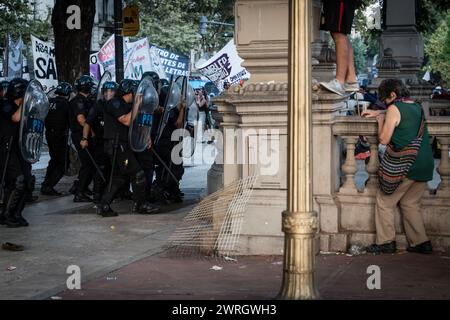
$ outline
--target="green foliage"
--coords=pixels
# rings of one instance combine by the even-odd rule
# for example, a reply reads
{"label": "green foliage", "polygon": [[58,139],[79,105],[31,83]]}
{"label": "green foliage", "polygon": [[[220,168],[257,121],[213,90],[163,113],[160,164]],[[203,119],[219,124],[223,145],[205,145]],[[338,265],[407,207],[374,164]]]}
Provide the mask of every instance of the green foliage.
{"label": "green foliage", "polygon": [[441,22],[445,19],[446,11],[450,9],[450,0],[421,0],[417,2],[417,11],[421,14],[418,14],[417,18],[417,22],[418,30],[426,36],[432,34],[440,26]]}
{"label": "green foliage", "polygon": [[182,53],[189,54],[191,49],[199,48],[202,45],[210,50],[214,50],[219,49],[231,39],[223,37],[223,33],[227,30],[222,26],[214,26],[208,28],[208,33],[202,38],[198,35],[200,17],[204,15],[210,20],[222,22],[233,23],[234,19],[233,9],[234,5],[234,0],[154,0],[127,0],[126,4],[136,4],[140,10],[141,30],[137,37],[147,37],[150,43]]}
{"label": "green foliage", "polygon": [[352,44],[354,51],[354,57],[356,72],[358,74],[367,72],[366,68],[366,64],[367,46],[364,42],[362,38],[358,36],[354,37],[351,37],[350,40]]}
{"label": "green foliage", "polygon": [[25,43],[29,42],[30,32],[37,36],[45,39],[48,37],[51,27],[49,19],[43,21],[35,20],[34,17],[34,1],[20,0],[2,0],[0,4],[0,34],[3,38],[5,34],[9,34],[16,38],[22,35],[23,40]]}
{"label": "green foliage", "polygon": [[368,29],[366,19],[364,12],[367,7],[378,3],[382,6],[382,1],[376,0],[363,0],[360,8],[356,11],[354,23],[355,25],[355,29],[360,33],[362,40],[365,45],[365,56],[372,57],[379,53],[379,49],[380,45],[379,44],[380,38],[382,31],[378,30]]}
{"label": "green foliage", "polygon": [[430,61],[430,66],[433,71],[440,74],[443,79],[449,83],[450,81],[450,11],[448,11],[444,21],[442,21],[440,25],[436,31],[430,36],[426,44],[425,49]]}

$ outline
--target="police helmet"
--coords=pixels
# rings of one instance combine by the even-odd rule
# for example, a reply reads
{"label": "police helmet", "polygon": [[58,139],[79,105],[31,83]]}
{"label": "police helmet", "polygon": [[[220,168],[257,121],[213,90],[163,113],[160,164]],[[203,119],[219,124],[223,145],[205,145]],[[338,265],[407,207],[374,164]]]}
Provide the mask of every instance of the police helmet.
{"label": "police helmet", "polygon": [[23,98],[25,94],[29,81],[26,80],[21,78],[15,78],[9,82],[8,89],[7,88],[6,98],[12,100]]}
{"label": "police helmet", "polygon": [[118,87],[117,95],[120,96],[120,97],[130,93],[134,93],[136,89],[136,84],[134,80],[126,79],[125,79],[121,81]]}
{"label": "police helmet", "polygon": [[155,88],[158,88],[159,84],[161,83],[159,75],[155,72],[153,71],[149,71],[151,72],[145,72],[142,77],[142,79],[147,76],[151,78],[152,80],[152,82]]}
{"label": "police helmet", "polygon": [[112,81],[108,81],[104,83],[101,89],[102,91],[103,92],[107,90],[111,90],[115,91],[117,90],[119,86],[116,82]]}
{"label": "police helmet", "polygon": [[94,80],[91,76],[85,75],[83,75],[75,81],[75,87],[77,90],[78,91],[86,94],[90,94],[92,93],[92,89],[95,85],[95,81]]}
{"label": "police helmet", "polygon": [[72,87],[69,83],[65,82],[60,82],[56,88],[55,93],[55,94],[63,96],[70,96],[70,95],[73,91]]}

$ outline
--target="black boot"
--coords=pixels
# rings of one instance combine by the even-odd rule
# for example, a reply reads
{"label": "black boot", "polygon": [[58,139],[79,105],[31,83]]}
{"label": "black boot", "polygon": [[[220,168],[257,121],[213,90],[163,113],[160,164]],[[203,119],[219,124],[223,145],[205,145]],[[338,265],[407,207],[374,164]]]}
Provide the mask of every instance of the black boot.
{"label": "black boot", "polygon": [[17,190],[13,190],[9,195],[7,199],[6,205],[3,211],[4,219],[4,224],[10,228],[16,228],[21,227],[22,223],[17,218],[15,212],[23,195],[23,193],[22,193]]}
{"label": "black boot", "polygon": [[19,222],[19,227],[28,227],[29,225],[28,221],[22,216],[22,212],[16,212],[15,217],[15,218],[17,222],[18,224]]}
{"label": "black boot", "polygon": [[58,192],[52,187],[46,185],[42,185],[41,190],[41,194],[47,196],[61,196],[62,194]]}
{"label": "black boot", "polygon": [[133,208],[131,212],[145,215],[146,214],[154,214],[158,212],[159,212],[160,208],[159,207],[154,205],[147,202],[143,203],[145,204],[139,205],[137,203],[133,203]]}
{"label": "black boot", "polygon": [[76,194],[73,201],[76,203],[86,203],[94,201],[90,198],[90,197],[83,193],[79,193],[77,194]]}
{"label": "black boot", "polygon": [[118,215],[117,213],[112,210],[110,206],[106,204],[107,205],[103,204],[105,205],[99,205],[97,209],[97,214],[105,218],[108,217],[117,217]]}

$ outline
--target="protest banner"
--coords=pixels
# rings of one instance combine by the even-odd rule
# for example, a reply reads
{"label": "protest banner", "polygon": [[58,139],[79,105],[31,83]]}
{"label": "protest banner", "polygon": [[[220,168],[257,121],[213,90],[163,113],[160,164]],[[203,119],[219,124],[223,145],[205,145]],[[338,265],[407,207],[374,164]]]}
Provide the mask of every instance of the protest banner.
{"label": "protest banner", "polygon": [[57,71],[56,67],[55,56],[55,50],[52,44],[43,41],[31,35],[32,47],[33,58],[34,66],[34,73],[35,79],[39,81],[42,84],[44,91],[48,91],[52,89],[58,85]]}
{"label": "protest banner", "polygon": [[102,75],[104,72],[102,64],[99,62],[98,55],[98,51],[97,53],[91,54],[90,57],[90,76],[94,78],[94,79],[98,81],[100,80]]}
{"label": "protest banner", "polygon": [[158,47],[150,43],[150,49],[148,50],[159,53],[160,61],[164,68],[165,74],[166,72],[166,77],[170,77],[171,75],[178,76],[189,76],[190,72],[189,64],[190,60],[188,56],[177,54],[168,50]]}
{"label": "protest banner", "polygon": [[152,68],[150,57],[148,40],[145,38],[132,43],[128,42],[127,44],[127,48],[125,57],[124,61],[125,77],[126,79],[139,80],[141,79],[144,72],[151,71],[151,66]]}
{"label": "protest banner", "polygon": [[220,91],[224,91],[224,84],[227,83],[230,85],[238,84],[241,80],[246,80],[250,79],[251,74],[240,64],[244,61],[239,56],[233,40],[231,40],[227,45],[209,60],[196,66],[198,72],[212,81]]}
{"label": "protest banner", "polygon": [[8,56],[8,68],[7,75],[8,79],[18,78],[22,78],[23,68],[23,57],[22,52],[23,46],[23,42],[21,36],[15,43],[10,35],[8,37],[8,50],[7,48]]}
{"label": "protest banner", "polygon": [[[125,78],[130,79],[140,80],[144,72],[150,71],[154,71],[162,78],[168,78],[172,75],[179,76],[189,76],[190,71],[189,64],[189,57],[169,51],[148,43],[146,38],[130,43],[127,38],[124,38],[124,60]],[[115,71],[115,52],[114,35],[112,35],[103,46],[98,53],[98,60],[104,70],[112,73],[114,79]]]}
{"label": "protest banner", "polygon": [[101,48],[97,55],[98,56],[98,60],[101,64],[102,65],[105,72],[109,71],[113,77],[114,80],[115,78],[115,39],[114,35],[112,35]]}

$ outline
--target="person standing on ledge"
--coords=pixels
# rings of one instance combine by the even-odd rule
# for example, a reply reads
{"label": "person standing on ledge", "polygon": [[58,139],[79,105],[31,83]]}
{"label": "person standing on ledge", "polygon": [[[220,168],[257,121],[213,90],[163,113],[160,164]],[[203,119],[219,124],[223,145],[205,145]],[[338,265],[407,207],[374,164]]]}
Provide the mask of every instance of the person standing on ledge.
{"label": "person standing on ledge", "polygon": [[320,30],[329,31],[335,43],[336,51],[336,78],[328,82],[319,83],[326,89],[339,95],[343,96],[347,93],[358,92],[359,86],[357,79],[354,61],[354,51],[351,43],[348,37],[351,31],[356,9],[361,6],[361,0],[323,0],[323,10]]}

